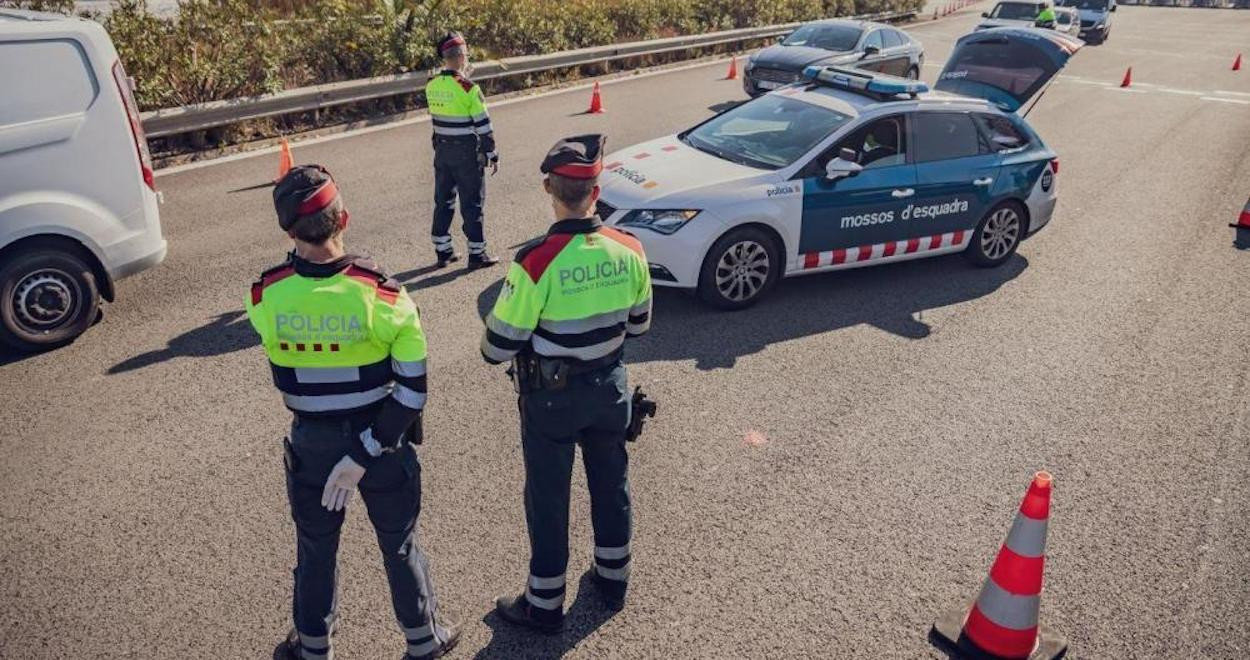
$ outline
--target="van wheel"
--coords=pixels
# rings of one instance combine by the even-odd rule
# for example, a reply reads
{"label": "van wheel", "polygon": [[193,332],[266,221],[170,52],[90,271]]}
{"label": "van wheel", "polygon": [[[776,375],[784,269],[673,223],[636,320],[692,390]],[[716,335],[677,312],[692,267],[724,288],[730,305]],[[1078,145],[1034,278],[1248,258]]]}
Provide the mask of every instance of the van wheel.
{"label": "van wheel", "polygon": [[706,256],[700,273],[698,293],[703,301],[717,308],[728,310],[744,309],[758,302],[777,280],[783,268],[780,251],[772,237],[762,230],[752,227],[743,227],[730,232],[716,242]]}
{"label": "van wheel", "polygon": [[97,320],[100,303],[99,294],[91,268],[75,254],[60,250],[44,248],[19,254],[0,269],[0,340],[17,349],[28,351],[46,350],[70,343]]}
{"label": "van wheel", "polygon": [[1007,261],[1016,251],[1025,233],[1025,223],[1023,209],[1018,203],[1008,201],[995,206],[983,217],[963,254],[974,264],[981,267],[996,267]]}

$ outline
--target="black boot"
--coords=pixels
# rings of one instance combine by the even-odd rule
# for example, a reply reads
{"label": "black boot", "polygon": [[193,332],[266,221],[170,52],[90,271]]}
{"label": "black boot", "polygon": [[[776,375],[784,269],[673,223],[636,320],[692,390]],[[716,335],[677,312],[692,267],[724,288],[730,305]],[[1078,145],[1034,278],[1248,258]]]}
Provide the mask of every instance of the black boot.
{"label": "black boot", "polygon": [[524,627],[546,634],[554,634],[559,632],[563,629],[564,615],[562,610],[546,610],[535,607],[527,600],[524,591],[518,596],[513,597],[503,596],[496,599],[496,613],[506,621]]}
{"label": "black boot", "polygon": [[478,253],[470,253],[468,260],[468,268],[473,269],[482,268],[492,266],[498,263],[499,259],[485,252]]}
{"label": "black boot", "polygon": [[301,660],[301,648],[297,631],[292,626],[286,638],[275,647],[273,656],[274,660]]}
{"label": "black boot", "polygon": [[453,263],[459,261],[460,257],[454,250],[436,250],[437,260],[437,268],[445,268],[449,263]]}
{"label": "black boot", "polygon": [[615,612],[621,611],[624,607],[627,588],[627,582],[607,579],[599,575],[596,569],[593,565],[587,572],[587,576],[590,580],[604,605],[611,610]]}
{"label": "black boot", "polygon": [[405,653],[401,660],[434,660],[442,657],[451,652],[457,644],[460,638],[461,632],[461,627],[459,621],[447,620],[440,617],[436,625],[441,628],[446,632],[447,636],[443,641],[439,648],[428,654],[416,656]]}

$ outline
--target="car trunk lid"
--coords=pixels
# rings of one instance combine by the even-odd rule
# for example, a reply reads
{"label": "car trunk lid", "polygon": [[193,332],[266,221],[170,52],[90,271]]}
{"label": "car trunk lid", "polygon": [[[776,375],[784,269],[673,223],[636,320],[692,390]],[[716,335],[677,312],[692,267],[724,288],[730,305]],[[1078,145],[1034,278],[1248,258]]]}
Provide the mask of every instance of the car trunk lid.
{"label": "car trunk lid", "polygon": [[1083,41],[1057,31],[1029,28],[995,28],[966,35],[959,39],[935,86],[936,90],[985,99],[1010,112],[1015,112],[1026,103],[1060,71],[1073,54],[1083,46]]}

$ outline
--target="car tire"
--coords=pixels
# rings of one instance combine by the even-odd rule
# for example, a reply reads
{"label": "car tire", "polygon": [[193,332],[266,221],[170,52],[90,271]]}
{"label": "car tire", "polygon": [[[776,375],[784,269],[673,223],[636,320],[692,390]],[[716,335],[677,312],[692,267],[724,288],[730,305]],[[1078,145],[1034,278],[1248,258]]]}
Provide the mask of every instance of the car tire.
{"label": "car tire", "polygon": [[722,310],[740,310],[754,305],[769,291],[779,278],[784,267],[780,248],[772,236],[758,227],[743,227],[730,231],[715,242],[705,257],[700,273],[697,295],[706,303]]}
{"label": "car tire", "polygon": [[912,65],[907,71],[905,77],[910,80],[918,80],[920,76],[919,67]]}
{"label": "car tire", "polygon": [[975,265],[981,267],[996,267],[1006,262],[1017,250],[1027,230],[1025,213],[1023,208],[1018,202],[1008,201],[998,204],[986,213],[979,223],[964,254]]}
{"label": "car tire", "polygon": [[89,328],[99,316],[100,296],[92,269],[81,257],[69,251],[53,248],[40,248],[17,255],[0,268],[0,341],[22,351],[34,352],[58,347],[70,343]]}

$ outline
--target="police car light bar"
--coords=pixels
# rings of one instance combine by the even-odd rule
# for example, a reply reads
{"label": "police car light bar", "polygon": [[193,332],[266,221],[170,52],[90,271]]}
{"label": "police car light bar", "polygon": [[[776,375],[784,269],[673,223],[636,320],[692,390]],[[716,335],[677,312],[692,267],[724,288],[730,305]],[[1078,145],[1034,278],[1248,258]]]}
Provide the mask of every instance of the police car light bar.
{"label": "police car light bar", "polygon": [[890,97],[902,94],[913,96],[929,91],[928,85],[922,81],[872,73],[867,71],[842,67],[813,65],[804,69],[803,76],[813,84],[820,84],[847,90],[862,92],[883,97]]}

